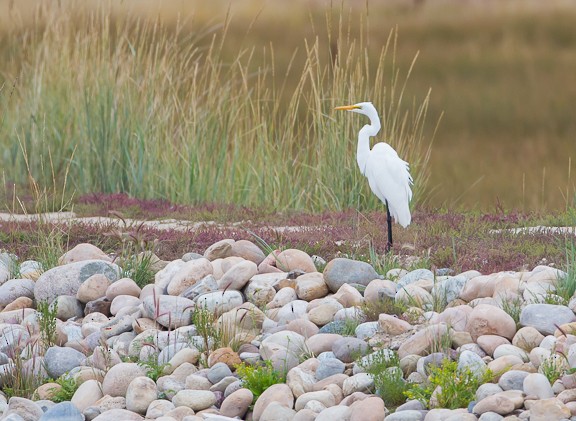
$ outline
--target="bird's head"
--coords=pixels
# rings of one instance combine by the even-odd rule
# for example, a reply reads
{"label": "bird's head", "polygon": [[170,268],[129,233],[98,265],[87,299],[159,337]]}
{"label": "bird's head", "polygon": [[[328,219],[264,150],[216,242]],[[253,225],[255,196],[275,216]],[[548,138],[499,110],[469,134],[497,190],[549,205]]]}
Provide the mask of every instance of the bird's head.
{"label": "bird's head", "polygon": [[341,106],[335,107],[335,110],[344,110],[358,113],[370,116],[378,113],[375,108],[371,102],[361,102],[353,105]]}

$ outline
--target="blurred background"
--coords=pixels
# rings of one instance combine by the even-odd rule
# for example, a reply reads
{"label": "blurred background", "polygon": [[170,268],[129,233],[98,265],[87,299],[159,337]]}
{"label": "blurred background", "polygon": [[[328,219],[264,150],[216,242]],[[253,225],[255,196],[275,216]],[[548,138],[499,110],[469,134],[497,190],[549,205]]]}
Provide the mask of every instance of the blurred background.
{"label": "blurred background", "polygon": [[[62,185],[65,181],[78,191],[125,191],[139,197],[164,198],[178,202],[233,202],[247,205],[316,210],[325,208],[376,207],[355,166],[355,134],[365,122],[359,117],[331,112],[334,105],[373,100],[387,120],[396,122],[382,133],[414,166],[418,188],[417,205],[477,210],[509,209],[547,211],[565,209],[575,204],[576,179],[576,1],[482,0],[305,1],[259,0],[130,0],[107,2],[0,0],[0,140],[4,182],[20,184],[30,175]],[[173,168],[172,173],[155,172],[154,163],[147,164],[145,154],[156,154],[156,165]],[[204,143],[218,143],[235,137],[224,151]],[[199,132],[200,123],[216,113],[215,121]],[[173,144],[172,157],[165,157],[164,141]],[[295,179],[316,179],[315,185],[297,184]],[[196,139],[202,139],[201,149],[189,149]],[[212,88],[210,74],[221,82]],[[194,94],[201,84],[208,92]],[[230,187],[228,194],[214,192]],[[92,161],[81,163],[80,154]],[[219,97],[224,89],[231,97]],[[413,142],[413,148],[401,146]]]}

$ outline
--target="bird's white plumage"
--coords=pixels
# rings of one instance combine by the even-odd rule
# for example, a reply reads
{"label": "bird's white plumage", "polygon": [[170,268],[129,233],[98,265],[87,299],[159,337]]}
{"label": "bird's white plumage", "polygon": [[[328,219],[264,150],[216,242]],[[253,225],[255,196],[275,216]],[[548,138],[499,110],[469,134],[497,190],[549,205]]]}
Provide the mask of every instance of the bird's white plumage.
{"label": "bird's white plumage", "polygon": [[409,171],[409,164],[400,158],[395,150],[388,144],[381,142],[376,144],[370,150],[370,138],[376,135],[381,127],[377,111],[370,101],[337,108],[366,115],[370,120],[370,124],[363,126],[358,135],[357,159],[360,170],[368,179],[371,190],[381,201],[387,205],[391,215],[397,223],[405,228],[411,223],[411,216],[409,205],[412,195],[411,185],[413,181]]}

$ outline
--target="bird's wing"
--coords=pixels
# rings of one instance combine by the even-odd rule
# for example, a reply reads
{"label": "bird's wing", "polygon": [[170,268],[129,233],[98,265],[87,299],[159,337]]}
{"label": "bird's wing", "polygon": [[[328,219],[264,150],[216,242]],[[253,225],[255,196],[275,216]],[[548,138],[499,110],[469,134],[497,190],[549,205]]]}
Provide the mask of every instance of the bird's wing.
{"label": "bird's wing", "polygon": [[366,166],[366,175],[372,190],[377,197],[384,202],[388,202],[389,209],[396,222],[405,227],[409,225],[411,221],[411,216],[409,207],[409,203],[412,197],[411,185],[414,183],[409,172],[409,164],[400,158],[395,150],[389,145],[385,143],[377,143],[371,151]]}

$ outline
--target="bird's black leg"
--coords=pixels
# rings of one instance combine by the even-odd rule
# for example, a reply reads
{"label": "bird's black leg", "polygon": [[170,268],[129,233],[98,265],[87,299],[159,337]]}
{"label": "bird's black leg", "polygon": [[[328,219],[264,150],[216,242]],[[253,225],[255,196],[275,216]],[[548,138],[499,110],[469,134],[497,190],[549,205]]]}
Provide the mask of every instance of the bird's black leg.
{"label": "bird's black leg", "polygon": [[388,202],[386,201],[387,218],[388,234],[388,240],[386,246],[385,251],[387,254],[390,250],[393,244],[392,235],[392,220],[388,205]]}
{"label": "bird's black leg", "polygon": [[388,202],[386,199],[386,222],[388,222],[388,241],[386,244],[386,250],[385,248],[386,253],[388,253],[392,247],[392,217],[390,214],[390,209],[388,209]]}

